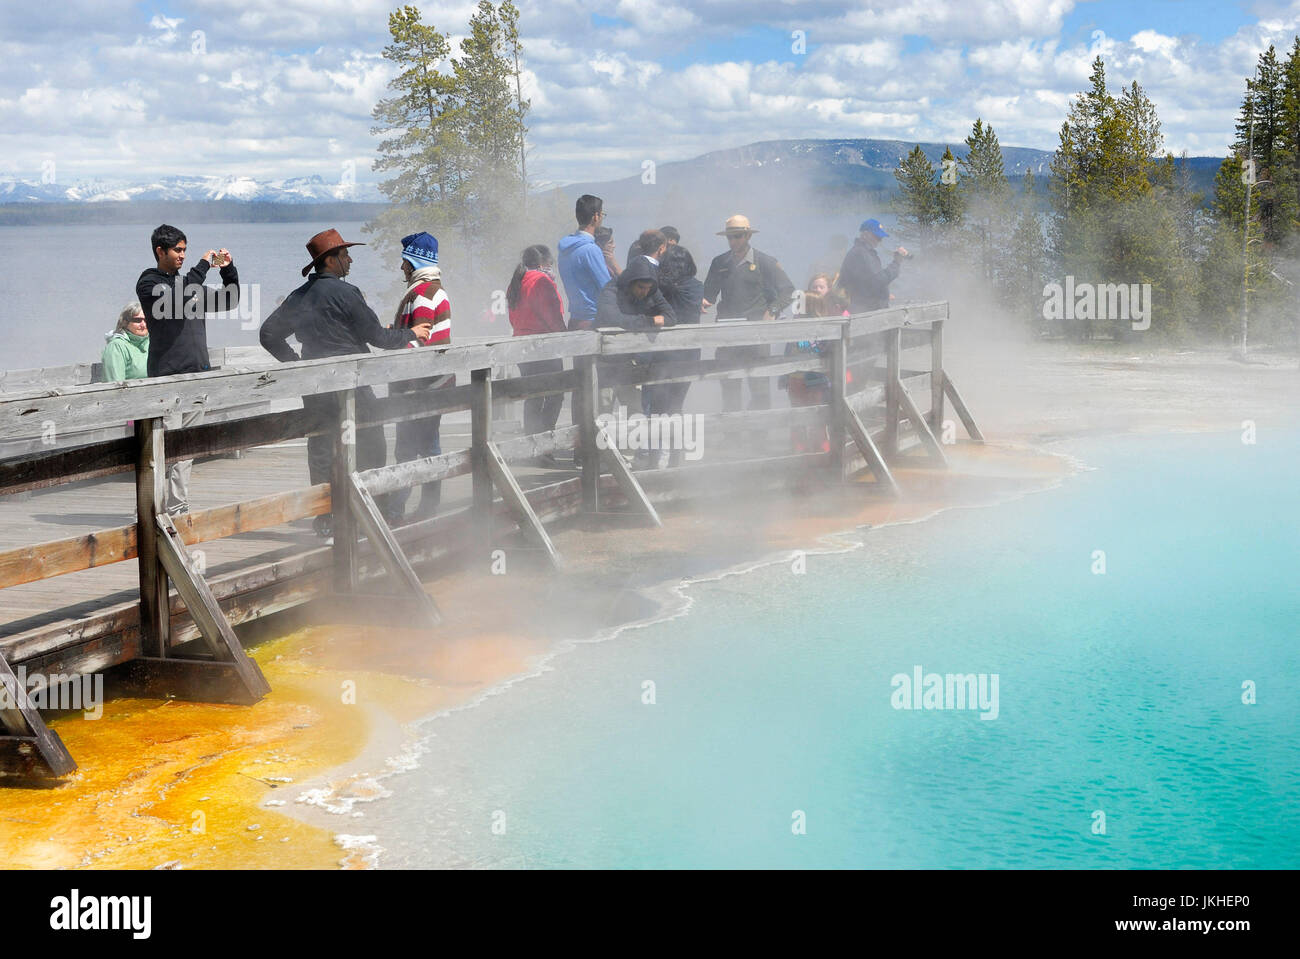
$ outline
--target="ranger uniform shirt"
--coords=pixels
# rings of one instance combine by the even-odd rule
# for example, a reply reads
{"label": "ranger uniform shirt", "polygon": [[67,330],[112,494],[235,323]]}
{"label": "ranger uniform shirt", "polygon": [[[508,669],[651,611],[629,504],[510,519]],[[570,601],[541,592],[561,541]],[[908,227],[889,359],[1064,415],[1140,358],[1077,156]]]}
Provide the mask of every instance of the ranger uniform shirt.
{"label": "ranger uniform shirt", "polygon": [[739,262],[730,251],[715,257],[711,263],[704,284],[703,298],[717,305],[718,319],[736,319],[761,320],[766,312],[776,315],[790,305],[794,290],[793,285],[776,259],[751,247]]}

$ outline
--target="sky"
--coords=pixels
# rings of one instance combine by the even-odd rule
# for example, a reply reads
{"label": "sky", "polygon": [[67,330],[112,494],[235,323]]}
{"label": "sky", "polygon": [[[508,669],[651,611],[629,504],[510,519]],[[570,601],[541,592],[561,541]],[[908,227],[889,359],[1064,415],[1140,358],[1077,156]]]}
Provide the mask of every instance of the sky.
{"label": "sky", "polygon": [[[1247,76],[1270,41],[1285,53],[1300,30],[1300,3],[1189,0],[695,0],[518,0],[524,46],[530,178],[539,186],[639,175],[644,159],[661,163],[768,139],[857,137],[960,143],[978,116],[993,125],[1003,145],[1053,149],[1071,96],[1084,88],[1094,56],[1103,55],[1112,87],[1138,80],[1159,109],[1168,149],[1193,155],[1225,155]],[[371,111],[394,72],[381,55],[394,0],[66,0],[47,4],[6,0],[0,8],[0,174],[38,179],[43,170],[56,169],[60,183],[95,177],[140,180],[166,175],[250,176],[261,180],[317,174],[332,182],[351,170],[358,182],[375,182]],[[428,22],[459,40],[475,4],[460,1],[418,4]]]}

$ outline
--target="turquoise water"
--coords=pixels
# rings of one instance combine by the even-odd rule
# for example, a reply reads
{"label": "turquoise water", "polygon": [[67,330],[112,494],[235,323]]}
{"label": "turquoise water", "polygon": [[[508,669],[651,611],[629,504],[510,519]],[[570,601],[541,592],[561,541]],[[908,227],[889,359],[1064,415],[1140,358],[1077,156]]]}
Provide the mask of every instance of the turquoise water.
{"label": "turquoise water", "polygon": [[[810,556],[803,576],[784,563],[692,587],[689,614],[557,656],[546,671],[474,706],[430,721],[419,769],[386,780],[394,795],[372,806],[351,831],[376,834],[385,867],[456,865],[555,867],[999,867],[1295,868],[1300,865],[1300,627],[1300,593],[1295,584],[1300,532],[1300,433],[1264,433],[1249,447],[1235,434],[1124,437],[1071,445],[1067,449],[1097,469],[1068,478],[1061,487],[988,508],[950,511],[919,524],[869,530],[854,552]],[[925,672],[998,674],[998,718],[983,721],[977,710],[901,710],[891,707],[892,676]],[[1255,683],[1257,703],[1242,703],[1245,681]],[[1094,574],[1095,550],[1105,550],[1106,572]],[[655,704],[642,703],[646,680],[655,682]]]}

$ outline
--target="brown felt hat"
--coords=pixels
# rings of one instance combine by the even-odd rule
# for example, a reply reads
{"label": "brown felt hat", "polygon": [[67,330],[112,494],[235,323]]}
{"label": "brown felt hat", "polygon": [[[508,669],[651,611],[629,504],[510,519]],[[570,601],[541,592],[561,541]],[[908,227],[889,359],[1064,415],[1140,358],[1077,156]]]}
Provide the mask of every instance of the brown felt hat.
{"label": "brown felt hat", "polygon": [[328,229],[317,234],[310,239],[306,245],[307,250],[313,259],[307,266],[302,269],[302,274],[305,278],[322,258],[338,249],[367,244],[360,242],[345,242],[336,229]]}

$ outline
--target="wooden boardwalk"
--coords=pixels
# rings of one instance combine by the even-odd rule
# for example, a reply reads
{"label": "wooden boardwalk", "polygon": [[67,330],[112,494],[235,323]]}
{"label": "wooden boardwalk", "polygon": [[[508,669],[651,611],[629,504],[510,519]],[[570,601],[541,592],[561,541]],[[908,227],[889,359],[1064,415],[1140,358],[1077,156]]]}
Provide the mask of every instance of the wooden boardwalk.
{"label": "wooden boardwalk", "polygon": [[[110,384],[86,383],[82,368],[10,373],[0,379],[0,678],[9,689],[23,672],[62,685],[76,674],[118,667],[126,690],[145,695],[252,704],[271,690],[234,630],[242,624],[310,602],[324,602],[333,613],[437,626],[441,614],[416,570],[522,538],[557,570],[565,568],[546,524],[585,514],[595,521],[617,510],[650,527],[661,526],[656,503],[723,494],[741,477],[747,489],[818,478],[833,484],[869,472],[877,494],[900,495],[889,463],[915,449],[910,461],[944,468],[945,402],[976,443],[983,438],[941,362],[947,303],[930,303],[835,318],[699,326],[647,332],[581,331],[281,364],[231,351],[209,372]],[[599,415],[601,389],[809,373],[827,378],[816,406],[689,414],[711,438],[704,461],[634,473]],[[0,775],[64,775],[76,764],[25,695],[0,707]],[[390,463],[394,423],[440,414],[443,454],[402,464],[359,470],[355,432],[369,423],[387,423]],[[376,504],[385,492],[436,481],[444,483],[439,516],[391,528]],[[558,394],[576,411],[547,432],[522,436],[517,417],[520,400]],[[167,462],[194,458],[189,515],[172,518],[161,511]],[[445,373],[458,377],[451,389],[391,395],[359,410],[358,389]],[[305,438],[326,435],[335,449],[328,483],[309,486]],[[559,372],[515,376],[518,365],[540,359],[564,361]],[[312,532],[311,518],[333,512],[335,537],[327,546]],[[790,429],[813,430],[812,452],[790,454]],[[300,404],[304,395],[328,396],[333,413],[307,413]],[[205,413],[203,423],[169,431],[166,424],[190,409]],[[568,469],[538,469],[537,457],[570,452]]]}

